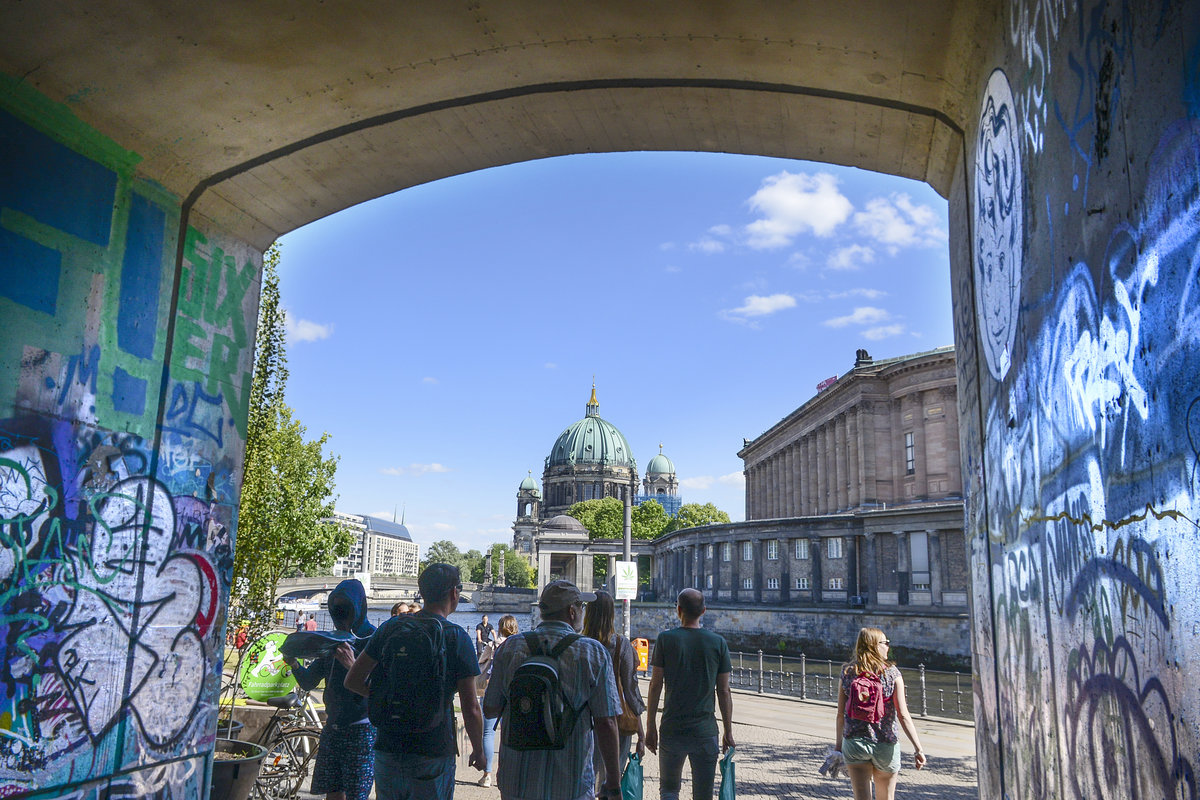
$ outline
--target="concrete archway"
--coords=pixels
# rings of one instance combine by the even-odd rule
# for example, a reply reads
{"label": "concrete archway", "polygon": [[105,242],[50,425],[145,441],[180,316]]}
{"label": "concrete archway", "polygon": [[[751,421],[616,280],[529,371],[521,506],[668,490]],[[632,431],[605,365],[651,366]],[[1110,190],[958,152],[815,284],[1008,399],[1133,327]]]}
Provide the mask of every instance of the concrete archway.
{"label": "concrete archway", "polygon": [[609,3],[553,8],[534,2],[423,3],[386,10],[367,2],[296,7],[284,2],[167,8],[145,1],[6,6],[0,60],[0,401],[2,429],[6,706],[17,708],[0,751],[0,789],[6,794],[203,793],[215,694],[205,680],[219,661],[261,250],[279,234],[365,199],[446,175],[558,153],[687,148],[833,161],[925,180],[949,199],[963,450],[973,571],[981,796],[1038,797],[1197,795],[1200,703],[1185,677],[1200,663],[1196,507],[1200,438],[1196,249],[1200,209],[1197,58],[1200,12],[1193,5],[1137,0],[1128,3],[866,2],[852,14],[826,5]]}

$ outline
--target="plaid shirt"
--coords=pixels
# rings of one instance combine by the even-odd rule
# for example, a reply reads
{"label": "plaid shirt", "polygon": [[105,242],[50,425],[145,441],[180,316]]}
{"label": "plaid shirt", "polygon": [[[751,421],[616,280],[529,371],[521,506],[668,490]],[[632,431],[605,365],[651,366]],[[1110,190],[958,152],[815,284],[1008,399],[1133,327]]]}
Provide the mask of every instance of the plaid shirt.
{"label": "plaid shirt", "polygon": [[[610,653],[599,641],[584,637],[573,643],[559,658],[560,682],[565,698],[574,707],[586,706],[579,717],[564,748],[557,751],[513,751],[501,742],[497,785],[504,800],[572,800],[593,795],[595,780],[592,760],[593,744],[592,718],[618,716],[620,708]],[[529,647],[524,634],[511,637],[497,650],[493,660],[492,675],[484,699],[484,705],[493,707],[507,704],[507,689],[513,673],[530,655]],[[569,624],[559,621],[545,621],[535,631],[546,636],[550,648],[563,636],[574,632]],[[504,722],[499,730],[503,741]]]}

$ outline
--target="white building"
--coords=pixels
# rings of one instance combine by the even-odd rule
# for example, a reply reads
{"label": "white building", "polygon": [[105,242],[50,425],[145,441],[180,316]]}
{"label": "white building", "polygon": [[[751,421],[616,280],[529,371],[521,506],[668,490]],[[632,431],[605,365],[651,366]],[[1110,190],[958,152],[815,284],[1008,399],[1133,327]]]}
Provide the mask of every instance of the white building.
{"label": "white building", "polygon": [[412,540],[406,525],[364,515],[335,512],[331,520],[354,533],[355,541],[349,554],[336,561],[333,570],[334,576],[349,577],[358,572],[366,572],[382,575],[403,575],[414,576],[418,575],[419,547]]}

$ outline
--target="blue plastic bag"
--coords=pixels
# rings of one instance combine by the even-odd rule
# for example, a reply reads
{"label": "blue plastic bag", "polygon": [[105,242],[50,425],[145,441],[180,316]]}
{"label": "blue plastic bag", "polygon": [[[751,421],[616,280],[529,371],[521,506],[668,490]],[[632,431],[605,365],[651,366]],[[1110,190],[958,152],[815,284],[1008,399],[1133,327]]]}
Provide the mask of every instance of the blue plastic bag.
{"label": "blue plastic bag", "polygon": [[635,751],[630,757],[620,782],[622,800],[642,800],[643,788],[643,767],[641,758]]}
{"label": "blue plastic bag", "polygon": [[719,764],[721,776],[719,794],[719,800],[735,800],[736,796],[735,781],[734,747],[730,747],[725,755],[720,760]]}

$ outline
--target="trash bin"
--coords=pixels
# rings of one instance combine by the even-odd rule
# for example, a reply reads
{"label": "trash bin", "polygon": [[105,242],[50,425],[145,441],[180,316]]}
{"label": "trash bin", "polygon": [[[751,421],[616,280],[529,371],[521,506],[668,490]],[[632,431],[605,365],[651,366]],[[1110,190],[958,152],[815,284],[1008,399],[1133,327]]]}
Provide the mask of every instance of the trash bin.
{"label": "trash bin", "polygon": [[633,642],[638,658],[638,671],[645,672],[649,672],[649,641],[644,638],[635,638]]}
{"label": "trash bin", "polygon": [[210,786],[210,800],[248,800],[259,774],[262,760],[267,752],[266,748],[258,744],[230,739],[217,738],[214,749],[212,778]]}

